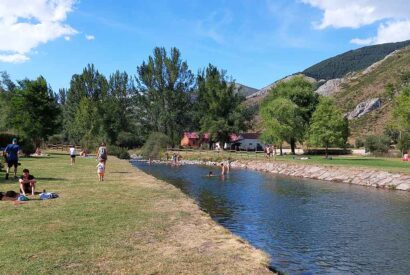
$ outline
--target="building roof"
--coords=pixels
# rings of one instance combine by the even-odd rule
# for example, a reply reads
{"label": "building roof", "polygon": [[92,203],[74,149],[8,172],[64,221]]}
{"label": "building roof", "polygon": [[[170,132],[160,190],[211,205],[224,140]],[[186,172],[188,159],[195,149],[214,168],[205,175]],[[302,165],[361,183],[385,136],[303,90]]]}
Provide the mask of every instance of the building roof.
{"label": "building roof", "polygon": [[[189,139],[198,139],[200,138],[200,134],[197,132],[184,132],[184,136],[185,136]],[[209,139],[209,133],[204,133],[202,136],[202,138],[206,140],[207,139]]]}
{"label": "building roof", "polygon": [[259,139],[260,133],[241,133],[238,138],[238,140],[241,139]]}

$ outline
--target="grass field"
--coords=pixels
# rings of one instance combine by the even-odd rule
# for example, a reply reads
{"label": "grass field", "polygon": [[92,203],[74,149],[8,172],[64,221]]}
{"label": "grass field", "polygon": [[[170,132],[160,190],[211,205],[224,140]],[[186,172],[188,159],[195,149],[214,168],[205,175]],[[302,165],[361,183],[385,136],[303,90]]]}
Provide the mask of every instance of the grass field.
{"label": "grass field", "polygon": [[[267,159],[264,153],[244,152],[214,151],[174,151],[181,155],[183,159],[213,161],[219,161],[228,159],[235,160],[254,160],[277,161],[283,161],[302,164],[315,165],[340,166],[368,169],[373,169],[391,172],[410,174],[410,162],[405,162],[398,158],[380,158],[368,156],[355,156],[351,155],[345,156],[334,156],[329,159],[325,159],[324,156],[307,156],[303,155],[295,156],[287,155],[274,157]],[[301,158],[305,158],[308,157],[309,159],[302,160]],[[174,152],[170,150],[170,155]]]}
{"label": "grass field", "polygon": [[[38,190],[45,189],[59,194],[61,198],[45,201],[36,200],[37,196],[30,201],[23,204],[16,204],[11,201],[0,201],[0,273],[5,274],[73,273],[80,274],[96,273],[169,274],[261,274],[269,272],[266,266],[268,258],[263,252],[255,249],[214,222],[189,199],[176,188],[134,169],[129,162],[112,158],[108,159],[106,181],[101,183],[97,182],[96,161],[92,158],[77,158],[76,166],[70,166],[68,155],[52,153],[49,157],[33,158],[22,158],[20,170],[27,167],[38,180]],[[4,173],[0,172],[0,191],[18,190],[17,180],[4,181]]]}

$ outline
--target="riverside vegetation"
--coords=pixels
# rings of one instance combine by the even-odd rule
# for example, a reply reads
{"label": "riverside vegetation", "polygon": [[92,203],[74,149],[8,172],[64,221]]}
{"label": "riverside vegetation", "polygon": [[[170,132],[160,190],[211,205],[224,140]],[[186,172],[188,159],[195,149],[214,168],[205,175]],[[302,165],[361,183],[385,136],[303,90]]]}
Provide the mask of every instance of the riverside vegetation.
{"label": "riverside vegetation", "polygon": [[[225,274],[269,274],[267,267],[268,257],[211,220],[195,203],[176,188],[135,169],[126,161],[111,157],[107,166],[106,180],[102,183],[98,182],[95,169],[95,158],[78,158],[74,166],[69,166],[69,155],[53,153],[46,157],[21,159],[22,167],[28,167],[38,180],[38,188],[59,193],[60,198],[46,201],[31,200],[23,204],[15,204],[10,201],[0,201],[1,222],[0,227],[2,234],[0,241],[0,269],[4,274],[43,273],[111,273],[170,274],[214,273]],[[1,173],[0,182],[1,190],[17,190],[17,182],[5,181]]]}

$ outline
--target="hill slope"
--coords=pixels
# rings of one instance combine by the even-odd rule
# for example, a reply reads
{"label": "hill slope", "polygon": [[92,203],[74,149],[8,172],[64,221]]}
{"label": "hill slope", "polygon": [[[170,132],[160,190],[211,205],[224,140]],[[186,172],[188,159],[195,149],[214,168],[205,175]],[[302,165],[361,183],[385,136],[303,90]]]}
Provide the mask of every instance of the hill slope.
{"label": "hill slope", "polygon": [[[345,78],[341,85],[340,90],[333,94],[339,107],[345,112],[350,112],[360,103],[368,100],[372,98],[379,98],[381,102],[381,107],[363,116],[350,121],[351,133],[353,138],[370,134],[382,134],[385,126],[389,125],[389,121],[391,117],[393,99],[397,94],[404,83],[410,81],[410,46],[398,51],[381,62],[371,70],[367,70]],[[393,95],[385,88],[388,86],[395,87]]]}
{"label": "hill slope", "polygon": [[406,41],[394,43],[389,43],[365,47],[347,52],[325,60],[310,67],[304,70],[302,73],[307,76],[312,77],[318,80],[322,79],[327,80],[343,77],[350,72],[359,71],[364,69],[383,58],[394,51],[410,45],[410,40]]}

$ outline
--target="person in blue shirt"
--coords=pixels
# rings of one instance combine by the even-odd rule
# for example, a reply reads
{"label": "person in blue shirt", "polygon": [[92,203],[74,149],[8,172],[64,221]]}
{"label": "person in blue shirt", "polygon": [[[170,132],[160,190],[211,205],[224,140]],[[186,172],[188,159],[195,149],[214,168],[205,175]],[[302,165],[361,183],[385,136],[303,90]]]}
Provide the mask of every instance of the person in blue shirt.
{"label": "person in blue shirt", "polygon": [[14,178],[17,178],[18,155],[20,148],[17,143],[17,139],[13,137],[12,144],[7,145],[7,146],[4,151],[6,153],[6,157],[7,167],[5,179],[7,180],[9,177],[9,171],[12,166],[14,166]]}

